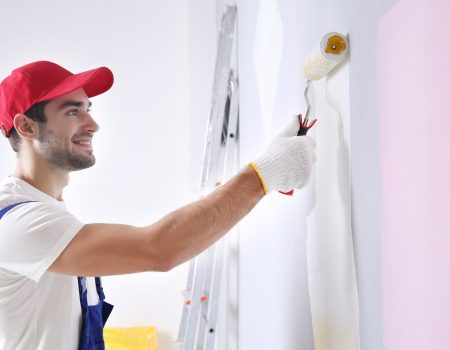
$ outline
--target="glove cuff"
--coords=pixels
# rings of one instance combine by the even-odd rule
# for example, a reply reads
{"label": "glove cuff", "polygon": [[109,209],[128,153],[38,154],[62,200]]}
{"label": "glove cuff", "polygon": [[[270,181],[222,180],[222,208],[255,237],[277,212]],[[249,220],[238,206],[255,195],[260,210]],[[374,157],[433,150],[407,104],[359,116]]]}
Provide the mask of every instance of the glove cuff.
{"label": "glove cuff", "polygon": [[283,173],[279,167],[274,164],[274,161],[278,159],[277,152],[272,152],[268,155],[266,155],[252,162],[254,168],[261,180],[263,184],[264,190],[266,194],[274,190],[279,190],[285,188],[284,183],[284,178]]}
{"label": "glove cuff", "polygon": [[268,190],[266,184],[262,175],[260,171],[256,165],[252,161],[251,163],[250,161],[249,166],[253,168],[257,174],[262,184],[263,188],[265,194],[268,194]]}

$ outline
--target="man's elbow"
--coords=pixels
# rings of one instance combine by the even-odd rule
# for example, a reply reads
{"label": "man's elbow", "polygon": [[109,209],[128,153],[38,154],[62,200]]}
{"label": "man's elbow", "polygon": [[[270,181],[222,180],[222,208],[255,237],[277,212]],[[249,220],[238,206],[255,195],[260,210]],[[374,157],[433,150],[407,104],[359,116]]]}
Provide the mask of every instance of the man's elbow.
{"label": "man's elbow", "polygon": [[180,263],[173,254],[172,252],[165,252],[157,247],[157,245],[148,245],[146,251],[143,255],[144,257],[144,262],[143,262],[146,271],[161,272],[167,272],[171,270],[180,264]]}
{"label": "man's elbow", "polygon": [[168,272],[172,270],[175,266],[171,265],[162,265],[158,270],[158,272]]}
{"label": "man's elbow", "polygon": [[177,266],[179,265],[175,263],[172,263],[166,259],[162,258],[163,259],[153,259],[153,263],[150,264],[150,266],[147,266],[146,270],[150,272],[150,271],[157,272],[168,272],[170,271]]}

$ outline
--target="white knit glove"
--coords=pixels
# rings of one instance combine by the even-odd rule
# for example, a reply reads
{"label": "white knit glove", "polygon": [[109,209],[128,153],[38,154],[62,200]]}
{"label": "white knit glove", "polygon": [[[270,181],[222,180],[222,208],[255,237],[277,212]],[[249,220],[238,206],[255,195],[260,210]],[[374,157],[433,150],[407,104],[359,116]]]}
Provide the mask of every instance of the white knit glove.
{"label": "white knit glove", "polygon": [[303,187],[308,183],[312,169],[312,165],[316,159],[314,152],[316,143],[314,139],[308,136],[297,136],[300,125],[297,115],[290,123],[283,132],[278,135],[271,143],[262,156],[249,164],[258,174],[263,185],[264,190],[266,194],[274,190],[286,192],[294,189],[299,189]]}

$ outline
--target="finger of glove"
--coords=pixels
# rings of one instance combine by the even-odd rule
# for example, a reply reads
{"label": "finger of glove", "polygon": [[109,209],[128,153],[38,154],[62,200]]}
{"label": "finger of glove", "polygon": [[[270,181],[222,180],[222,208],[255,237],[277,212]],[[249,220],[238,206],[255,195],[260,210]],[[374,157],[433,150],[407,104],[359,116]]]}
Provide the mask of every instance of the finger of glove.
{"label": "finger of glove", "polygon": [[299,139],[303,147],[304,152],[302,156],[302,164],[301,169],[302,175],[299,180],[301,180],[300,182],[296,183],[295,188],[300,189],[306,186],[310,179],[313,165],[316,160],[315,149],[316,145],[316,141],[312,138],[308,136],[303,136],[295,139]]}
{"label": "finger of glove", "polygon": [[279,135],[279,136],[283,137],[296,136],[300,128],[299,116],[293,116],[289,123],[285,128]]}
{"label": "finger of glove", "polygon": [[316,140],[311,137],[307,136],[302,136],[302,137],[307,149],[309,149],[309,151],[311,154],[312,163],[315,163],[317,159],[315,152],[315,151],[317,144]]}
{"label": "finger of glove", "polygon": [[302,141],[306,146],[307,147],[311,149],[311,150],[315,150],[317,143],[315,139],[309,136],[300,136],[300,137]]}
{"label": "finger of glove", "polygon": [[289,142],[294,142],[294,144],[298,145],[299,149],[302,150],[305,155],[308,154],[307,159],[312,160],[310,161],[314,163],[316,159],[315,152],[316,144],[317,144],[315,140],[311,137],[307,136],[297,136],[293,137],[288,137]]}
{"label": "finger of glove", "polygon": [[304,136],[303,139],[306,151],[307,152],[309,153],[309,158],[310,156],[311,163],[315,163],[317,158],[316,157],[315,150],[317,142],[312,138],[307,136]]}
{"label": "finger of glove", "polygon": [[294,188],[299,190],[305,187],[309,182],[311,177],[311,173],[309,172],[303,177],[302,181],[295,186],[296,187]]}

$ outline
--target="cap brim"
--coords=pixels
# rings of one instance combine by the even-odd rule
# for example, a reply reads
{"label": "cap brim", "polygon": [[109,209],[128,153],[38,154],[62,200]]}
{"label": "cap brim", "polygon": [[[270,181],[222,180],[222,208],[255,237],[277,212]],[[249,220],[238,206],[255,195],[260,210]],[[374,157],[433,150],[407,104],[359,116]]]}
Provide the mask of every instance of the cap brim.
{"label": "cap brim", "polygon": [[80,88],[84,89],[88,97],[93,97],[101,94],[110,89],[114,81],[113,73],[106,66],[98,68],[70,76],[39,98],[35,103],[50,100],[64,95],[74,91]]}

